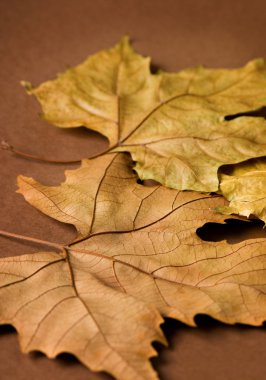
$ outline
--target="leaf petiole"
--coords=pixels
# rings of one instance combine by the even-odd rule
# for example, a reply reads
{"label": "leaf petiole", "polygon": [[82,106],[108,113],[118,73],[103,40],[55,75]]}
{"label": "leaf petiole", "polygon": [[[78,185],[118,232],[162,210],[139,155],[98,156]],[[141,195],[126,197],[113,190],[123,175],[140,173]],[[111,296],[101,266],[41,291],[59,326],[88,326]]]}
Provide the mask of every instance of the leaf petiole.
{"label": "leaf petiole", "polygon": [[1,141],[1,149],[9,151],[20,157],[29,159],[37,161],[49,163],[54,164],[76,164],[81,162],[81,160],[62,161],[58,160],[53,160],[37,156],[18,150],[11,145],[7,142],[5,141]]}
{"label": "leaf petiole", "polygon": [[[53,164],[63,164],[61,165],[68,164],[80,164],[82,160],[83,159],[73,160],[65,160],[67,161],[61,160],[55,160],[33,155],[26,152],[21,151],[15,148],[6,141],[2,140],[0,146],[2,150],[5,150],[11,152],[16,155],[20,157],[36,161],[48,163]],[[97,154],[87,158],[89,159],[93,159],[108,153],[112,151],[115,147],[113,146],[104,151]]]}
{"label": "leaf petiole", "polygon": [[2,230],[0,230],[0,234],[1,236],[13,238],[21,240],[27,241],[44,245],[53,247],[62,251],[63,250],[64,252],[64,246],[60,244],[55,243],[48,241],[34,238],[22,235],[9,232]]}

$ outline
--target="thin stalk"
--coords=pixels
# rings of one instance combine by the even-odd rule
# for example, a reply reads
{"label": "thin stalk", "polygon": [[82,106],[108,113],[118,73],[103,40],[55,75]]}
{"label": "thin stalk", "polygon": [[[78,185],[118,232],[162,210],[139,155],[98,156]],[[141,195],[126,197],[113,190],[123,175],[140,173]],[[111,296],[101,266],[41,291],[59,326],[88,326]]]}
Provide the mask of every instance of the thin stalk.
{"label": "thin stalk", "polygon": [[[66,160],[68,161],[50,159],[38,156],[21,151],[15,148],[7,142],[2,140],[1,144],[1,148],[4,150],[11,152],[16,155],[20,157],[36,161],[48,163],[53,164],[63,164],[61,165],[68,164],[79,164],[81,163],[81,159],[75,160]],[[94,155],[90,157],[87,158],[92,159],[94,159],[110,152],[112,152],[110,151],[116,147],[112,146],[104,151]]]}
{"label": "thin stalk", "polygon": [[38,239],[22,235],[9,232],[2,230],[0,230],[0,235],[3,236],[17,239],[25,241],[27,241],[43,245],[50,246],[57,249],[62,250],[60,251],[64,250],[64,246],[60,244],[54,243],[49,241],[43,240]]}

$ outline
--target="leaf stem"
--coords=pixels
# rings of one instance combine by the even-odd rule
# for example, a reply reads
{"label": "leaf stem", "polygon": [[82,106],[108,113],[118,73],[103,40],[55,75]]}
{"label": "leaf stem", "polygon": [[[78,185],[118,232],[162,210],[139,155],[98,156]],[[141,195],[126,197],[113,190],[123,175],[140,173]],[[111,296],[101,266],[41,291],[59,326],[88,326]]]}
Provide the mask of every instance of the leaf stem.
{"label": "leaf stem", "polygon": [[80,163],[81,160],[62,161],[58,160],[53,160],[37,156],[21,151],[15,148],[7,142],[5,141],[1,141],[1,147],[3,150],[7,150],[20,157],[29,159],[31,160],[43,162],[55,164],[73,164]]}
{"label": "leaf stem", "polygon": [[[45,158],[33,155],[26,152],[21,151],[15,148],[7,142],[5,141],[1,141],[1,146],[2,150],[7,150],[20,157],[36,161],[48,163],[53,164],[80,164],[82,159],[66,161],[50,159]],[[94,156],[89,157],[89,159],[94,159],[110,152],[112,152],[110,151],[116,147],[117,146],[112,146],[104,151],[94,155]]]}
{"label": "leaf stem", "polygon": [[49,241],[43,240],[38,239],[22,235],[8,232],[3,230],[0,230],[0,235],[3,236],[17,239],[27,241],[44,245],[53,247],[54,248],[61,250],[61,251],[64,250],[64,246],[60,244],[54,243]]}

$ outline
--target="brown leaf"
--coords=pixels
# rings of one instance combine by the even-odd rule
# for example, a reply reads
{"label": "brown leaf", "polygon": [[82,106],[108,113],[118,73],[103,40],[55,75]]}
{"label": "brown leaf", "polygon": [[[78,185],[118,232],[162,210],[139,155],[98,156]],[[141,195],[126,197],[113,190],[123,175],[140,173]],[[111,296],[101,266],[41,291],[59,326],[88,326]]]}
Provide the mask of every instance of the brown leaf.
{"label": "brown leaf", "polygon": [[[21,344],[23,351],[40,350],[51,357],[66,351],[74,354],[91,369],[108,371],[119,379],[155,379],[156,375],[147,359],[156,353],[150,344],[154,340],[164,341],[158,325],[162,322],[160,315],[175,318],[194,326],[194,316],[199,313],[207,314],[221,321],[232,324],[238,322],[260,326],[266,318],[266,260],[264,239],[253,239],[235,244],[224,241],[216,242],[203,241],[196,235],[196,230],[207,222],[223,222],[225,217],[219,214],[214,214],[211,209],[226,204],[222,198],[191,192],[180,192],[159,186],[145,187],[137,183],[129,157],[120,154],[101,157],[91,162],[86,160],[80,169],[68,172],[66,182],[59,186],[50,188],[25,177],[20,178],[20,191],[30,203],[52,217],[75,225],[79,232],[79,240],[65,247],[63,253],[45,252],[0,260],[0,305],[4,305],[0,311],[0,323],[12,323],[20,334]],[[78,198],[81,202],[77,211],[74,206]],[[90,194],[87,198],[85,193],[91,185]],[[95,179],[93,187],[91,177]]]}
{"label": "brown leaf", "polygon": [[[141,179],[153,179],[171,188],[196,190],[209,192],[218,190],[217,170],[221,165],[241,162],[250,158],[266,155],[266,119],[252,116],[249,111],[257,110],[266,105],[266,68],[264,60],[257,59],[238,69],[207,69],[201,66],[186,69],[178,73],[160,72],[156,74],[150,73],[150,59],[136,54],[125,37],[111,49],[102,51],[90,57],[83,63],[59,75],[56,80],[46,82],[34,89],[29,83],[24,83],[29,93],[35,95],[43,108],[44,118],[58,127],[77,127],[83,125],[108,137],[112,150],[129,151],[136,162],[136,170]],[[225,118],[229,115],[239,115],[235,118]]]}
{"label": "brown leaf", "polygon": [[[20,334],[20,344],[23,352],[38,350],[44,352],[50,359],[62,352],[69,352],[77,356],[81,362],[95,371],[106,370],[119,379],[158,379],[147,358],[155,355],[155,351],[151,346],[150,342],[154,340],[164,341],[159,325],[163,321],[158,312],[142,301],[117,291],[115,286],[109,286],[88,271],[89,266],[93,267],[95,263],[95,257],[90,255],[67,253],[63,255],[50,252],[40,252],[35,254],[1,259],[1,271],[0,308],[1,323],[12,324]],[[84,268],[79,267],[84,264]]]}

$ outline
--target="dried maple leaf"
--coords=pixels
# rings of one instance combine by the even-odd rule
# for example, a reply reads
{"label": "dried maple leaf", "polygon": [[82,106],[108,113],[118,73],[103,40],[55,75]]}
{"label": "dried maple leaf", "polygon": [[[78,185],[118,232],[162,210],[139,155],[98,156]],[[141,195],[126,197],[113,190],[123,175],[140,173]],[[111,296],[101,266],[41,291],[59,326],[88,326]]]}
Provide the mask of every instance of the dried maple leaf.
{"label": "dried maple leaf", "polygon": [[255,239],[231,245],[225,241],[215,242],[202,241],[194,231],[207,221],[223,222],[225,217],[210,211],[215,207],[222,206],[225,202],[222,198],[191,192],[181,192],[160,186],[146,187],[138,184],[128,156],[121,154],[104,155],[92,161],[84,160],[81,168],[66,173],[67,180],[60,186],[48,187],[26,177],[19,177],[19,190],[30,203],[51,217],[75,225],[79,233],[78,240],[65,246],[61,253],[44,252],[0,260],[0,322],[13,324],[19,333],[22,351],[40,350],[52,358],[61,352],[71,352],[92,370],[105,370],[119,379],[129,380],[158,378],[147,359],[156,354],[150,343],[154,340],[165,341],[158,326],[162,322],[161,315],[176,318],[193,326],[195,314],[204,313],[224,322],[233,324],[237,322],[259,325],[266,319],[266,257],[263,239]]}
{"label": "dried maple leaf", "polygon": [[218,187],[217,169],[222,165],[236,163],[266,154],[266,120],[249,116],[240,116],[230,121],[224,118],[228,115],[243,113],[258,109],[266,105],[266,65],[262,59],[257,59],[238,69],[207,69],[201,66],[184,70],[178,73],[167,73],[161,71],[155,75],[150,72],[150,59],[136,54],[125,37],[111,49],[102,51],[90,57],[83,63],[60,74],[56,80],[46,82],[34,89],[29,83],[23,82],[29,93],[35,95],[41,104],[45,119],[59,127],[77,127],[83,125],[104,135],[109,139],[111,149],[130,152],[136,163],[136,170],[141,179],[153,179],[169,187],[180,189],[188,189],[200,191],[216,191]]}
{"label": "dried maple leaf", "polygon": [[220,191],[230,202],[229,206],[224,206],[216,209],[218,211],[227,214],[239,214],[248,217],[252,214],[263,220],[266,224],[266,158],[262,158],[258,159],[255,159],[235,165],[230,166],[220,172]]}

